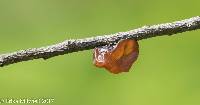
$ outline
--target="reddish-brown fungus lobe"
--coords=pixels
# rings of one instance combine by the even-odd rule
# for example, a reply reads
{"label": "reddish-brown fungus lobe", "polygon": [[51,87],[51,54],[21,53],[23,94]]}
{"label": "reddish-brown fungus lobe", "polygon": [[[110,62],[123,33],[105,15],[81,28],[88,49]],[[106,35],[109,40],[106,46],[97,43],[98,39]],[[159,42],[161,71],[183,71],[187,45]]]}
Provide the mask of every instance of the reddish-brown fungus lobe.
{"label": "reddish-brown fungus lobe", "polygon": [[139,54],[139,46],[137,41],[132,39],[125,39],[120,41],[115,45],[109,45],[100,47],[96,47],[94,50],[93,57],[93,64],[98,67],[100,68],[104,68],[108,70],[110,72],[116,74],[123,72],[128,72],[134,62],[136,61]]}

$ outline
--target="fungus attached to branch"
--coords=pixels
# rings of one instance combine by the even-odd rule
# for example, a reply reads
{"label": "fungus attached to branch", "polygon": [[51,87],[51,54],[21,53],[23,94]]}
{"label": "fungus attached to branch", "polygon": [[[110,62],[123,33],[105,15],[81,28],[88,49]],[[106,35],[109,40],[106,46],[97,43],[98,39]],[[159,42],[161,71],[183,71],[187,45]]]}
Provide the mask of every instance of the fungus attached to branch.
{"label": "fungus attached to branch", "polygon": [[137,59],[139,52],[139,46],[137,41],[132,39],[127,39],[119,41],[119,43],[115,45],[110,45],[106,46],[98,47],[94,49],[93,60],[94,65],[101,68],[102,67],[106,68],[106,69],[112,73],[117,74],[123,72],[128,72],[132,65]]}

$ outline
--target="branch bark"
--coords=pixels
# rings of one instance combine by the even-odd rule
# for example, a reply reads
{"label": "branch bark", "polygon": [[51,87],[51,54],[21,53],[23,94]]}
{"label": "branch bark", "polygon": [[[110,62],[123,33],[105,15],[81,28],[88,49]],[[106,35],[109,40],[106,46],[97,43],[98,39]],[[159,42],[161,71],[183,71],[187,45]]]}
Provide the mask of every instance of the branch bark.
{"label": "branch bark", "polygon": [[167,23],[149,26],[144,26],[140,28],[132,30],[125,32],[120,32],[113,34],[87,38],[83,39],[72,39],[56,44],[44,47],[27,49],[26,50],[22,50],[11,53],[3,54],[0,55],[0,66],[3,67],[3,66],[19,62],[25,61],[42,58],[47,59],[56,56],[65,54],[79,51],[92,49],[99,46],[102,46],[110,44],[114,44],[123,39],[133,39],[140,40],[153,37],[167,35],[172,35],[178,33],[189,31],[193,30],[200,29],[200,16],[196,16],[191,18],[179,21],[176,21],[171,23]]}

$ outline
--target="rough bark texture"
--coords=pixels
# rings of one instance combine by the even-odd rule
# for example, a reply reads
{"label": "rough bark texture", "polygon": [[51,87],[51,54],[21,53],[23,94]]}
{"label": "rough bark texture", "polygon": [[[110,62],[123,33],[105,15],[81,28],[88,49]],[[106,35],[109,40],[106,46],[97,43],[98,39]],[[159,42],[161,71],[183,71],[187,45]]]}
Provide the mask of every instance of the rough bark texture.
{"label": "rough bark texture", "polygon": [[24,61],[42,58],[47,59],[56,56],[74,52],[85,50],[92,49],[99,46],[102,46],[110,44],[114,44],[123,39],[133,39],[140,40],[153,37],[167,35],[172,35],[178,33],[189,31],[193,30],[200,29],[200,17],[198,16],[187,19],[170,23],[167,23],[149,26],[144,26],[140,28],[132,30],[125,32],[120,32],[113,34],[87,38],[83,39],[71,39],[57,44],[44,47],[27,49],[26,50],[22,50],[11,53],[3,54],[0,55],[0,66],[3,67],[3,66],[19,62]]}

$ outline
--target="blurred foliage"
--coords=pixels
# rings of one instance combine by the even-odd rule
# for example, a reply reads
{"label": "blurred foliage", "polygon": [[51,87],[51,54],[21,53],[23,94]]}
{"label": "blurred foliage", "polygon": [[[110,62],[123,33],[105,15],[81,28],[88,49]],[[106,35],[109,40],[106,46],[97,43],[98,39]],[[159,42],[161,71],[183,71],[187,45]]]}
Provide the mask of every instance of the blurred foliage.
{"label": "blurred foliage", "polygon": [[[200,51],[199,47],[200,41],[200,30],[175,35],[170,37],[166,36],[153,38],[145,40],[139,41],[140,45],[140,57],[128,73],[124,73],[117,75],[111,74],[105,70],[94,67],[92,63],[92,50],[69,54],[52,58],[45,61],[40,59],[31,61],[14,64],[0,69],[0,80],[1,84],[0,89],[0,98],[13,98],[50,97],[55,98],[54,105],[200,105],[200,87],[200,57],[199,55]],[[200,0],[122,0],[34,0],[0,0],[0,53],[5,53],[28,48],[44,46],[72,38],[82,38],[130,30],[141,26],[175,21],[199,15],[200,5],[199,7]]]}

